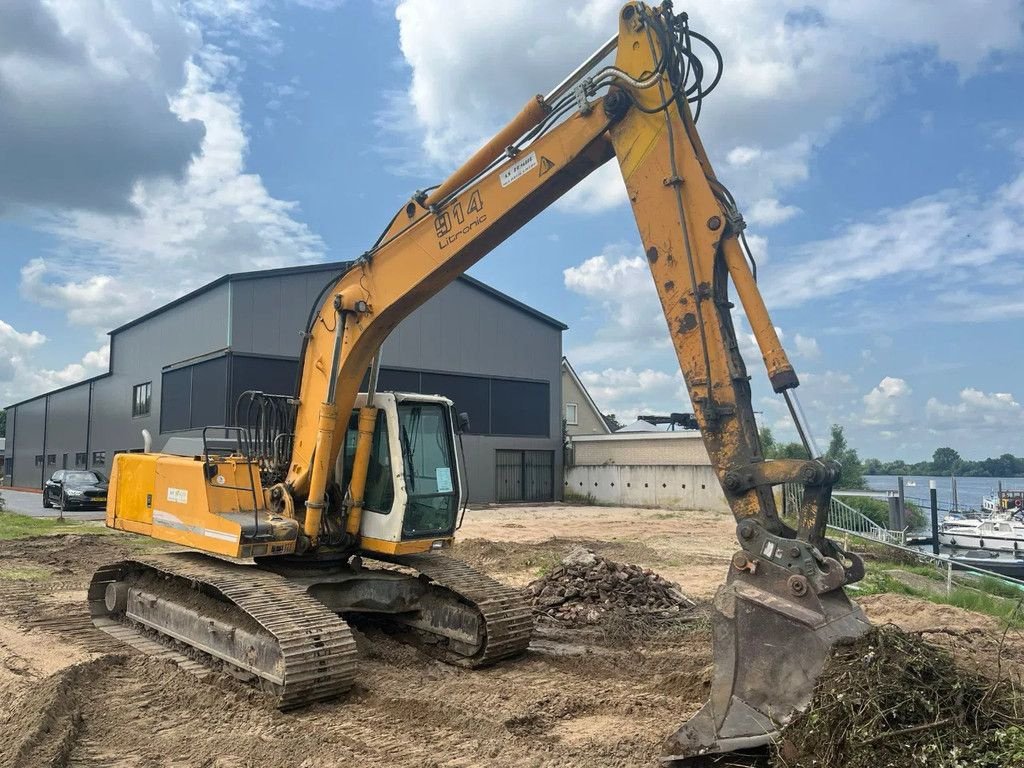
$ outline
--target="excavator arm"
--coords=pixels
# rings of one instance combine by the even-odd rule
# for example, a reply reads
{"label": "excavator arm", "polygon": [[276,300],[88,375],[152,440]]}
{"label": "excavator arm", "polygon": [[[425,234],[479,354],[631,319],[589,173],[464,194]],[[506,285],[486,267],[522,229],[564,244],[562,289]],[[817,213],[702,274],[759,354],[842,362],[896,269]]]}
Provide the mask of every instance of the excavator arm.
{"label": "excavator arm", "polygon": [[[667,742],[666,762],[763,745],[796,710],[806,705],[829,648],[837,639],[861,634],[867,624],[841,588],[864,575],[862,563],[826,538],[827,510],[839,466],[811,455],[805,460],[765,460],[751,403],[750,378],[740,353],[731,316],[730,281],[758,344],[774,391],[784,394],[805,445],[811,445],[791,391],[799,384],[765,307],[742,237],[744,224],[731,195],[717,179],[697,132],[691,104],[710,91],[691,46],[701,38],[666,4],[656,9],[631,1],[620,11],[618,35],[548,96],[532,99],[515,119],[437,189],[417,195],[397,212],[383,236],[331,287],[310,328],[304,353],[293,449],[287,479],[270,494],[301,520],[306,547],[316,548],[334,466],[362,381],[386,337],[402,320],[613,156],[621,169],[645,253],[704,442],[736,520],[740,549],[734,557],[727,582],[716,598],[715,641],[716,670],[710,703]],[[346,531],[357,538],[375,411],[370,402],[362,408],[352,476],[344,479]],[[794,529],[779,519],[772,487],[795,482],[805,487]],[[617,52],[613,66],[596,67],[614,48]]]}

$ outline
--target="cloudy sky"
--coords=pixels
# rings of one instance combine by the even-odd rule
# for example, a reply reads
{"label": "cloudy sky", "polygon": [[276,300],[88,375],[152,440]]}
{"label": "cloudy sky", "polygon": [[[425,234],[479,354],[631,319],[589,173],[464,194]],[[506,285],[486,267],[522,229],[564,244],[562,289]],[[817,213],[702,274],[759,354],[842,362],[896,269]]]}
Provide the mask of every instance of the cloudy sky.
{"label": "cloudy sky", "polygon": [[[190,0],[5,0],[0,17],[0,403],[10,403],[106,369],[108,330],[226,272],[350,258],[362,252],[413,190],[435,183],[535,93],[546,91],[613,32],[619,0],[477,2],[470,0]],[[675,4],[723,49],[725,78],[705,105],[699,128],[718,170],[741,202],[760,266],[760,284],[804,384],[799,391],[818,435],[841,422],[862,455],[919,459],[946,443],[973,457],[1024,451],[1024,5],[1017,0],[857,0],[698,0]],[[620,416],[688,408],[616,166],[610,163],[472,270],[474,275],[570,324],[564,348],[601,407]],[[790,436],[746,333],[744,339],[763,422]]]}

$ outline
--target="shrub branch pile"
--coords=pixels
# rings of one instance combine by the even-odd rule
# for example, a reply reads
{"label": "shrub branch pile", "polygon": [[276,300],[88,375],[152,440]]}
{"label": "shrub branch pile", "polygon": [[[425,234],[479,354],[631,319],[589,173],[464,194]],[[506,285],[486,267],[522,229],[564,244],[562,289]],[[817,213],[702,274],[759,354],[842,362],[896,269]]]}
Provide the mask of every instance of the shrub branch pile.
{"label": "shrub branch pile", "polygon": [[592,551],[579,547],[573,550],[543,577],[531,583],[527,588],[537,612],[567,625],[576,626],[600,624],[611,618],[619,620],[625,617],[636,623],[677,621],[694,607],[695,603],[682,592],[677,584],[670,582],[651,570],[637,565],[620,563],[596,554]]}
{"label": "shrub branch pile", "polygon": [[1024,708],[1019,681],[1008,678],[990,680],[959,668],[947,652],[891,625],[874,629],[854,641],[837,644],[819,679],[810,708],[785,727],[773,765],[777,768],[877,768],[925,766],[932,768],[1005,768],[1012,765],[1024,765]]}

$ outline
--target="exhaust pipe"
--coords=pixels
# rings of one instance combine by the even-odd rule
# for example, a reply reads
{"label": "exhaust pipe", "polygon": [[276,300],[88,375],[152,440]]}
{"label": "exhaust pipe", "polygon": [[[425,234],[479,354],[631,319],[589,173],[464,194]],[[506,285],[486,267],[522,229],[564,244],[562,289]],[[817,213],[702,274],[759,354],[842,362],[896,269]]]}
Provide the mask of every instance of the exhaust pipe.
{"label": "exhaust pipe", "polygon": [[152,446],[152,438],[151,434],[148,429],[142,429],[141,432],[143,440],[143,447],[144,453],[150,453]]}

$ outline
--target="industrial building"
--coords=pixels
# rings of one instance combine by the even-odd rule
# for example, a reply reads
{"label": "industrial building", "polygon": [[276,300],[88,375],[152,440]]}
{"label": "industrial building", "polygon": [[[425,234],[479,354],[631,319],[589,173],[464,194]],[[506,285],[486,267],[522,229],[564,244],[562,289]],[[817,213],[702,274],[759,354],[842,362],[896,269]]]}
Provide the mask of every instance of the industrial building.
{"label": "industrial building", "polygon": [[[108,373],[7,406],[7,435],[3,469],[4,485],[37,489],[57,469],[91,468],[109,474],[114,453],[141,449],[143,428],[153,435],[153,450],[159,450],[172,435],[199,436],[202,426],[231,424],[238,394],[249,389],[293,395],[301,337],[311,307],[324,285],[347,268],[344,262],[227,275],[110,332],[110,361]],[[561,342],[566,325],[467,276],[460,277],[400,324],[383,346],[379,389],[446,395],[471,419],[464,441],[470,501],[549,501],[560,495],[562,471]]]}

